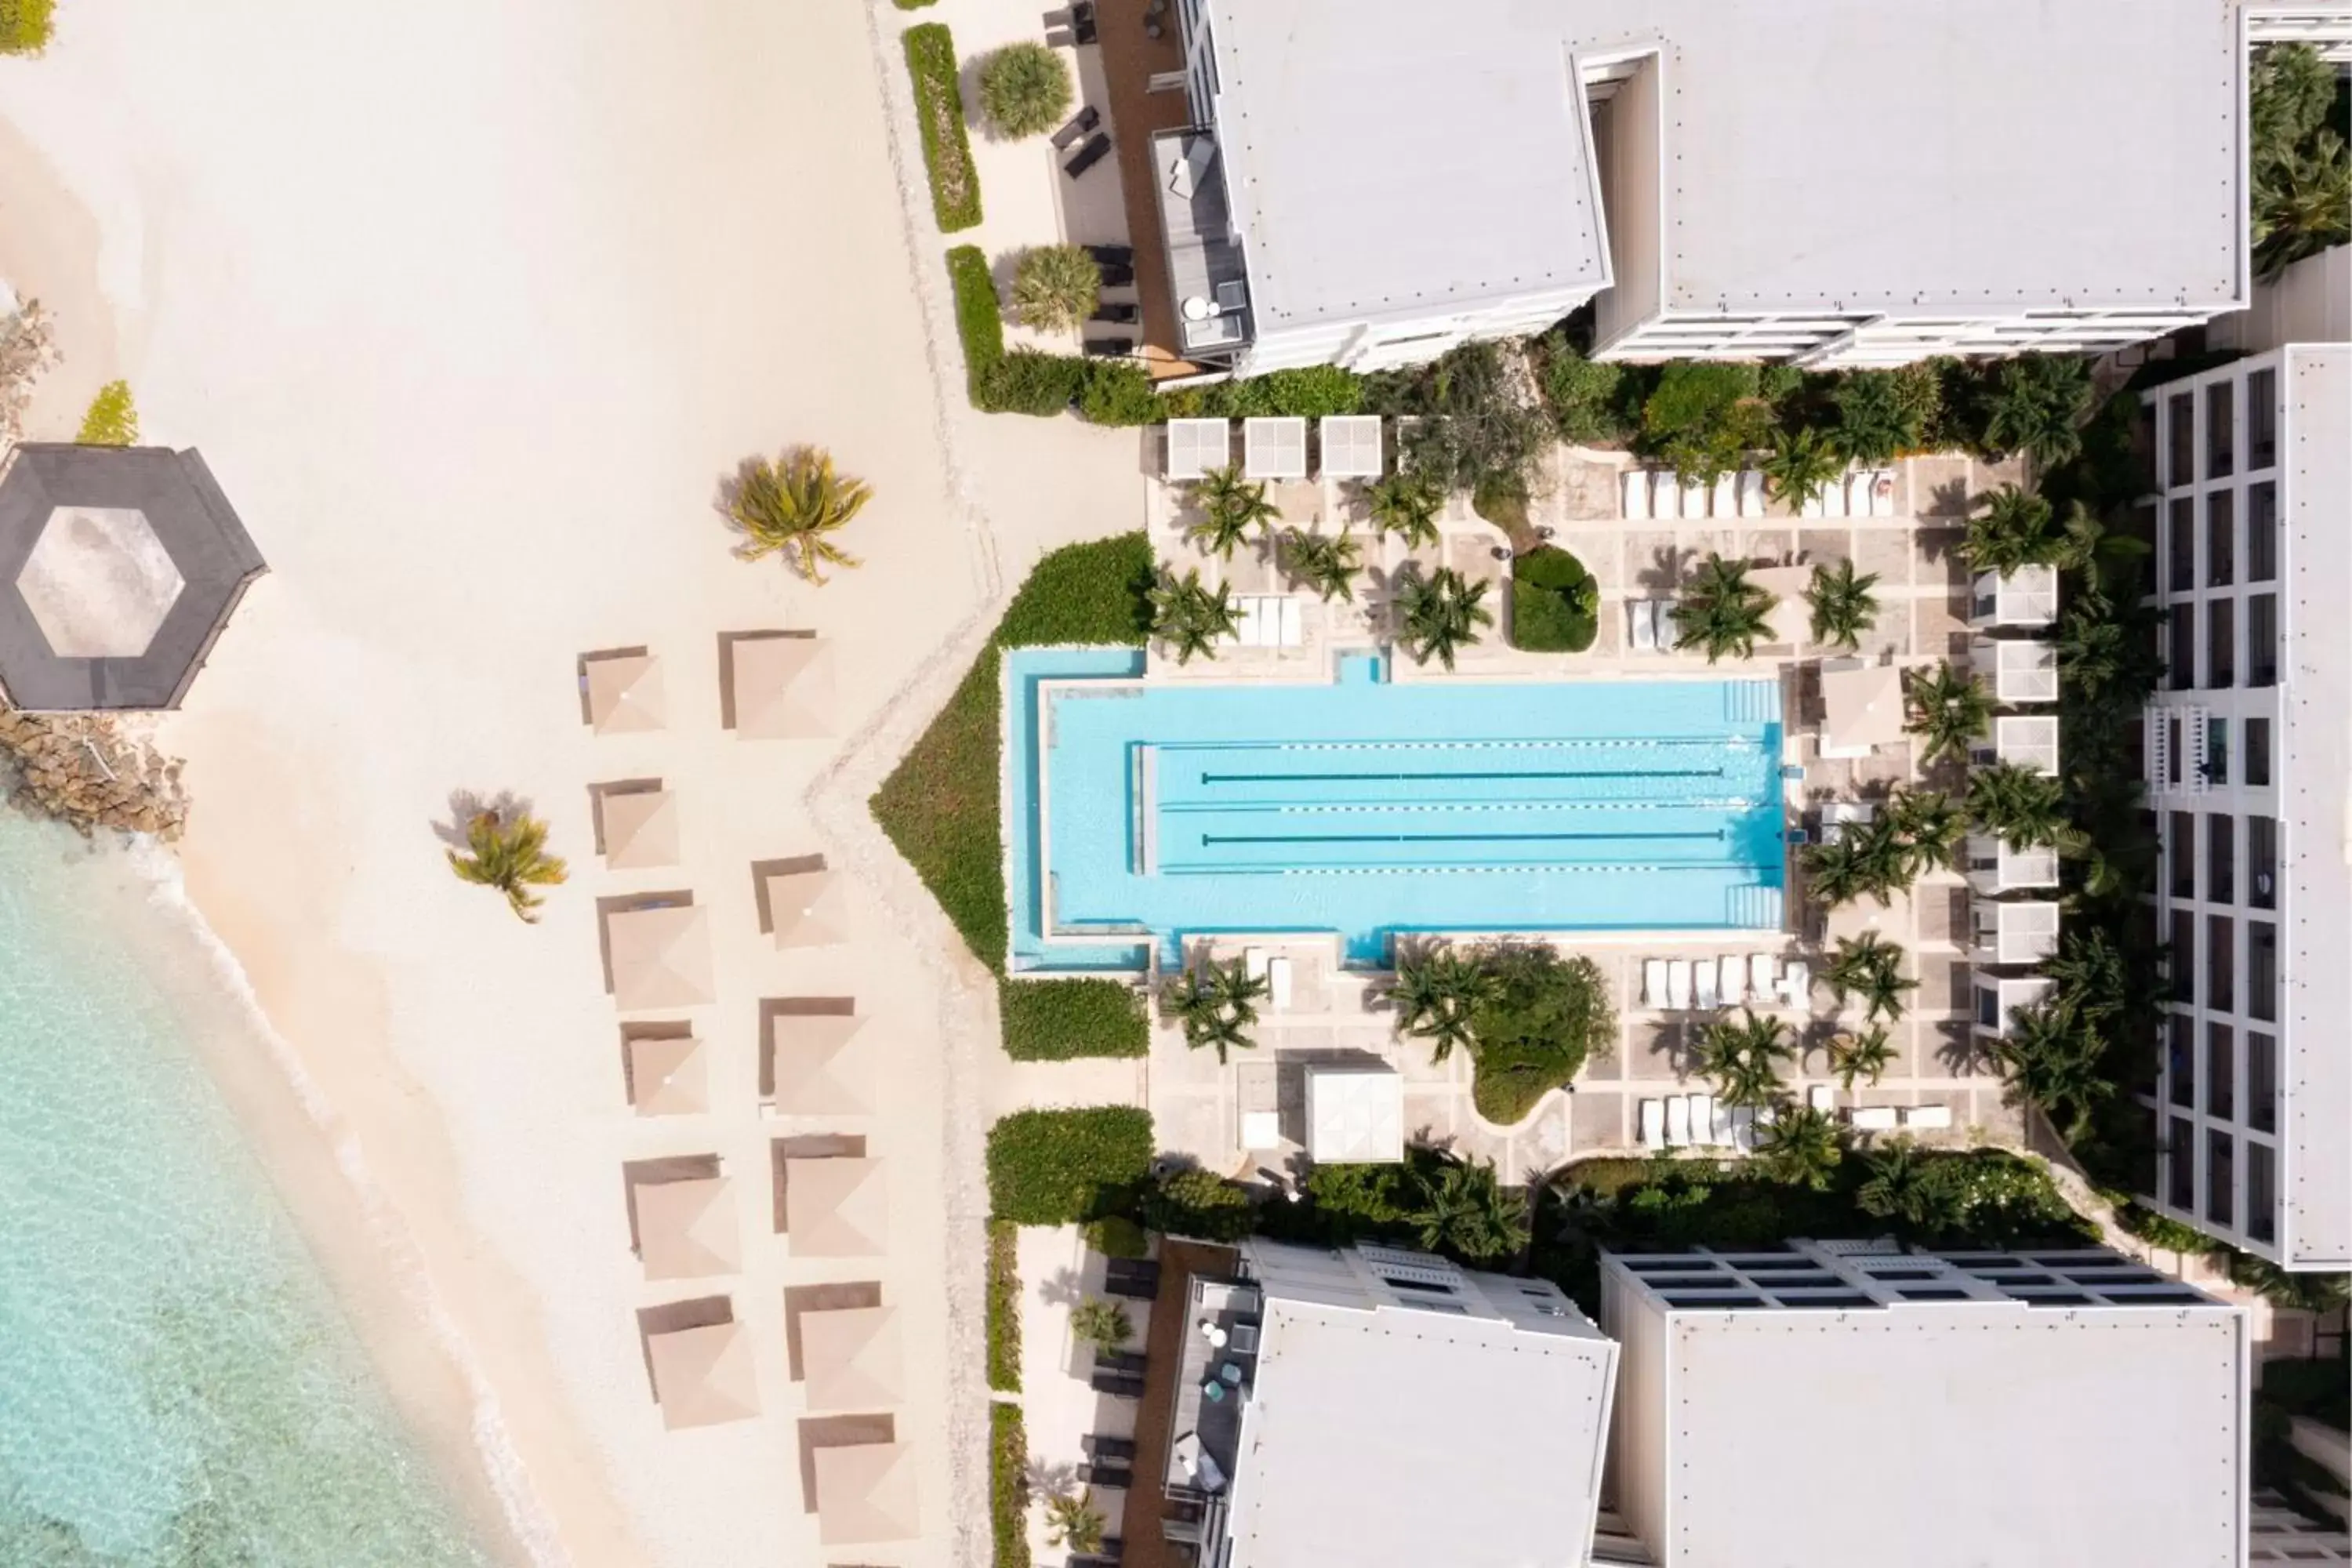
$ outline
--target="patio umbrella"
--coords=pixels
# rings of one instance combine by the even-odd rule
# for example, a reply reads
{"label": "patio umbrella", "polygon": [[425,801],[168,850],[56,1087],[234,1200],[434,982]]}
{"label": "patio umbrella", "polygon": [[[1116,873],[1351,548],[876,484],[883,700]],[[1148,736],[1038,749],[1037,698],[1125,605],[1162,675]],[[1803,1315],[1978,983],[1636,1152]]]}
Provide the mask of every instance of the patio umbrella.
{"label": "patio umbrella", "polygon": [[904,1398],[904,1370],[894,1307],[872,1307],[805,1312],[798,1319],[803,1363],[806,1372],[807,1406],[813,1412],[872,1411],[897,1405]]}
{"label": "patio umbrella", "polygon": [[633,1189],[640,1257],[648,1280],[732,1274],[740,1270],[740,1234],[730,1181],[722,1177],[637,1184]]}
{"label": "patio umbrella", "polygon": [[667,791],[644,790],[600,793],[597,805],[606,862],[613,868],[659,868],[679,863],[679,837],[674,795]]}
{"label": "patio umbrella", "polygon": [[832,869],[817,868],[772,874],[766,879],[766,891],[773,939],[778,949],[796,949],[837,944],[843,941],[844,882]]}
{"label": "patio umbrella", "polygon": [[778,636],[738,638],[731,645],[735,731],[749,738],[797,739],[824,738],[834,734],[834,672],[830,644],[822,638]]}
{"label": "patio umbrella", "polygon": [[1900,668],[1892,665],[1860,665],[1843,668],[1824,668],[1819,679],[1824,714],[1821,733],[1820,751],[1823,757],[1866,757],[1877,744],[1899,742],[1904,737],[1904,704]]}
{"label": "patio umbrella", "polygon": [[618,1008],[624,1012],[701,1005],[713,1001],[711,945],[705,910],[680,905],[615,910],[605,916],[613,996]]}
{"label": "patio umbrella", "polygon": [[627,1042],[632,1103],[639,1115],[655,1116],[699,1113],[709,1110],[708,1075],[700,1040],[688,1037],[639,1037]]}
{"label": "patio umbrella", "polygon": [[589,658],[585,663],[589,719],[597,734],[660,731],[667,721],[658,659],[650,655],[617,655]]}
{"label": "patio umbrella", "polygon": [[752,1360],[740,1323],[730,1322],[654,1333],[646,1337],[656,1396],[667,1428],[677,1429],[749,1418],[760,1413]]}
{"label": "patio umbrella", "polygon": [[870,1443],[819,1448],[814,1457],[820,1541],[826,1545],[877,1542],[908,1539],[916,1534],[919,1521],[914,1468],[907,1445],[894,1443]]}
{"label": "patio umbrella", "polygon": [[786,1231],[793,1255],[806,1257],[862,1257],[881,1254],[888,1244],[887,1194],[879,1161],[860,1157],[791,1159],[786,1162]]}
{"label": "patio umbrella", "polygon": [[873,1110],[858,1053],[852,1047],[866,1019],[852,1015],[777,1014],[771,1020],[772,1076],[776,1110],[786,1115],[860,1115]]}

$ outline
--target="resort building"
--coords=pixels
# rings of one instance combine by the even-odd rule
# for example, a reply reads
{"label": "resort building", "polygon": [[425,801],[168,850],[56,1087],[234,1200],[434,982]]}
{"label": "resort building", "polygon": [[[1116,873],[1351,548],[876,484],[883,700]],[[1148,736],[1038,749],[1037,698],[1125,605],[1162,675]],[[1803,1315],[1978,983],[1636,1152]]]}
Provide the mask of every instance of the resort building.
{"label": "resort building", "polygon": [[1132,1542],[1164,1540],[1220,1568],[1290,1568],[1313,1562],[1355,1568],[1482,1568],[1585,1563],[1591,1549],[1617,1349],[1549,1281],[1471,1273],[1429,1255],[1370,1247],[1334,1252],[1252,1240],[1236,1252],[1177,1244],[1163,1254],[1124,1538]]}
{"label": "resort building", "polygon": [[2246,1560],[2249,1518],[2250,1353],[2245,1313],[2098,1247],[1926,1254],[1893,1244],[1794,1242],[1772,1248],[1603,1255],[1601,1324],[1618,1343],[1621,1371],[1612,1422],[1607,1505],[1630,1539],[1601,1560],[1680,1568],[1759,1563],[2068,1568],[2106,1563],[2143,1568],[2229,1568]]}
{"label": "resort building", "polygon": [[[1757,0],[1600,0],[1567,10],[1475,0],[1434,8],[1408,0],[1307,0],[1279,6],[1178,0],[1182,66],[1152,84],[1185,92],[1189,120],[1151,135],[1150,173],[1165,289],[1178,342],[1158,346],[1190,365],[1245,374],[1323,363],[1370,370],[1428,360],[1467,340],[1537,331],[1591,300],[1601,358],[1785,360],[1816,365],[1895,364],[1927,355],[2103,351],[2201,321],[2248,304],[2242,105],[2247,50],[2240,5],[2182,0],[1902,0],[1798,16]],[[1928,105],[2000,105],[1959,137]],[[2049,174],[2052,147],[2071,151],[2063,177]],[[1835,83],[1835,91],[1790,93],[1795,80]]]}
{"label": "resort building", "polygon": [[2342,1270],[2352,1264],[2352,1057],[2341,1024],[2352,1003],[2352,868],[2344,857],[2345,781],[2352,769],[2352,620],[2345,613],[2343,585],[2352,579],[2352,342],[2284,344],[2157,387],[2144,396],[2158,539],[2150,602],[2166,613],[2167,675],[2145,718],[2145,780],[2162,852],[2154,917],[2174,968],[2156,1084],[2147,1101],[2158,1152],[2147,1197],[2162,1212],[2289,1268]]}

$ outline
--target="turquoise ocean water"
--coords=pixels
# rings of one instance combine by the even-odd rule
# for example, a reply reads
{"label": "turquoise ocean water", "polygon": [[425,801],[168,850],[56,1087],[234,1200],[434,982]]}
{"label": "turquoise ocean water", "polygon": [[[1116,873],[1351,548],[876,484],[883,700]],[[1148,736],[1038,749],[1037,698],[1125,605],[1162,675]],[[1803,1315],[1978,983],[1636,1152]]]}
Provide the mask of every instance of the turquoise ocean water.
{"label": "turquoise ocean water", "polygon": [[0,1568],[441,1568],[490,1561],[376,1384],[356,1335],[208,1075],[194,1031],[250,1027],[218,976],[172,962],[172,913],[144,905],[121,859],[93,856],[70,834],[0,811]]}

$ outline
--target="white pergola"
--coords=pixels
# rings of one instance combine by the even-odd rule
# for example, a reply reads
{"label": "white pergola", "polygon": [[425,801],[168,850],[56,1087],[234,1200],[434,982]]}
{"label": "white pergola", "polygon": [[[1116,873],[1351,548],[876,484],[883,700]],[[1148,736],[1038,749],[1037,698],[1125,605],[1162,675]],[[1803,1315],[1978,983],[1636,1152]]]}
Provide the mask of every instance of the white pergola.
{"label": "white pergola", "polygon": [[1213,469],[1221,469],[1231,464],[1231,424],[1223,418],[1177,418],[1167,421],[1165,477],[1172,480],[1196,480]]}
{"label": "white pergola", "polygon": [[2059,720],[2053,715],[2000,716],[1994,720],[1992,744],[1972,748],[1971,758],[1980,765],[1995,762],[2011,763],[2053,777],[2059,772]]}
{"label": "white pergola", "polygon": [[1977,630],[1991,627],[2044,627],[2057,619],[2059,600],[2058,574],[2055,567],[2030,564],[2004,574],[1978,573],[1972,586],[1970,623]]}
{"label": "white pergola", "polygon": [[2032,638],[1993,638],[1979,637],[1971,645],[1971,668],[2000,705],[2053,703],[2059,699],[2057,653],[2053,644]]}
{"label": "white pergola", "polygon": [[2038,963],[2055,954],[2061,928],[2061,905],[2051,900],[2004,901],[1979,898],[1972,901],[1973,944],[1970,961],[1980,965],[2025,965]]}
{"label": "white pergola", "polygon": [[1287,416],[1284,417],[1254,417],[1244,420],[1244,477],[1251,479],[1297,479],[1307,477],[1307,422],[1304,417]]}
{"label": "white pergola", "polygon": [[1384,470],[1381,419],[1376,416],[1325,416],[1320,421],[1321,468],[1325,475],[1335,478],[1380,478]]}
{"label": "white pergola", "polygon": [[2015,849],[1994,836],[1972,834],[1966,842],[1967,879],[1975,892],[1990,896],[2015,890],[2051,889],[2059,886],[2058,862],[2055,849],[2047,846],[2028,849]]}

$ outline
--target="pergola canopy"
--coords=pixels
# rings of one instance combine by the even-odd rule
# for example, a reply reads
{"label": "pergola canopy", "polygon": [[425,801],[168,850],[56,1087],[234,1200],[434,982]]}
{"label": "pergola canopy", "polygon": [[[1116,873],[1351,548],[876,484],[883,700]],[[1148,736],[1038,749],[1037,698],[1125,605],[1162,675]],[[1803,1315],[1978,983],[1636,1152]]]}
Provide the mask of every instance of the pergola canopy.
{"label": "pergola canopy", "polygon": [[1223,418],[1175,418],[1166,423],[1167,457],[1166,477],[1172,480],[1194,480],[1231,464],[1231,425]]}
{"label": "pergola canopy", "polygon": [[1308,1068],[1306,1077],[1309,1156],[1318,1163],[1393,1163],[1403,1159],[1402,1078],[1386,1067]]}

